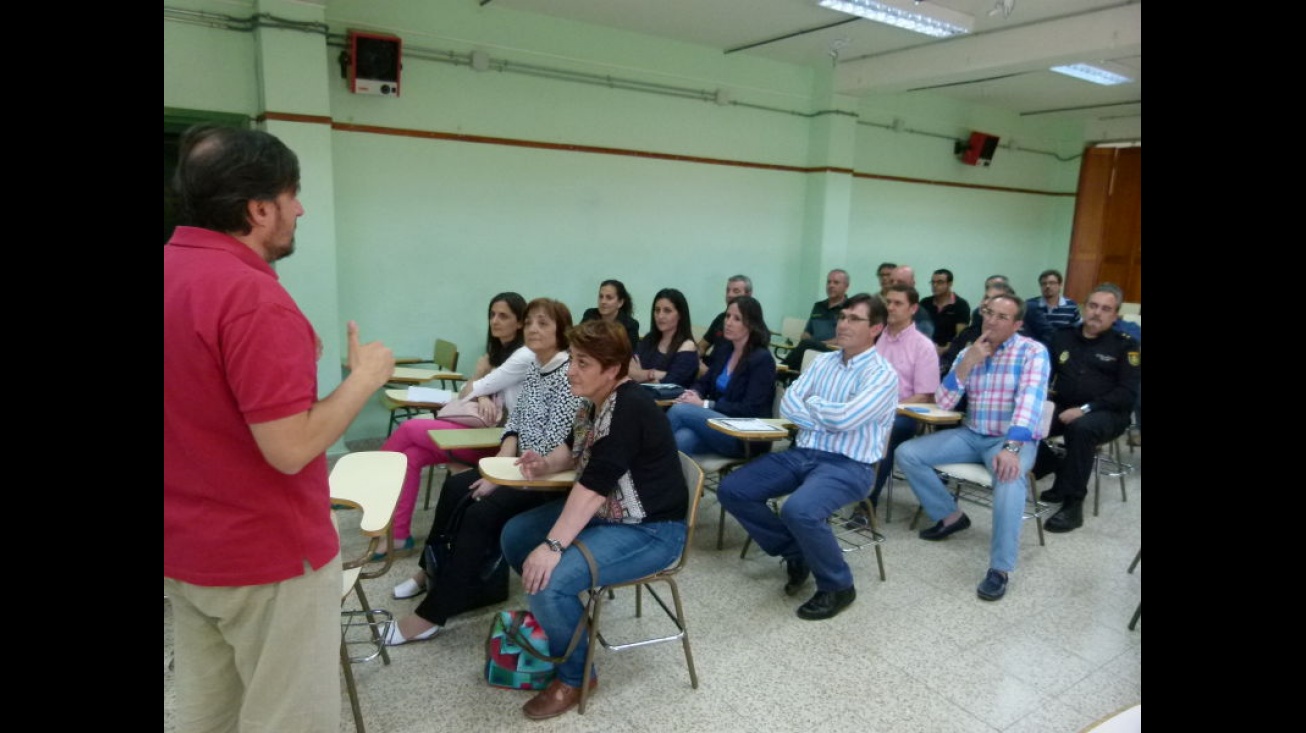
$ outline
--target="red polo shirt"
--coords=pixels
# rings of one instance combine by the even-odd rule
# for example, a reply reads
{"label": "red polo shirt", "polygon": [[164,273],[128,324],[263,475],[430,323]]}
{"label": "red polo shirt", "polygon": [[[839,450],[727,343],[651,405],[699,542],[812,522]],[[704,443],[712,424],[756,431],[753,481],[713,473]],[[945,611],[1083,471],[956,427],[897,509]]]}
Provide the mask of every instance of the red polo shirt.
{"label": "red polo shirt", "polygon": [[337,555],[340,542],[331,518],[325,455],[320,456],[295,475],[284,475],[265,461],[248,426],[308,411],[317,399],[315,332],[279,281],[274,270],[246,245],[227,235],[192,227],[177,227],[164,253],[164,576],[202,586],[239,586],[272,583],[303,575],[306,561],[316,570]]}

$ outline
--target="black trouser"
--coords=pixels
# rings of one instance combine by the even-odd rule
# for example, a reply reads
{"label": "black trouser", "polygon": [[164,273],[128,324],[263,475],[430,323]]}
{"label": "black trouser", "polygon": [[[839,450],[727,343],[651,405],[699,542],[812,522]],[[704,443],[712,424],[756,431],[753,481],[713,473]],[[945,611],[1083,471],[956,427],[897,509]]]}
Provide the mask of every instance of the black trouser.
{"label": "black trouser", "polygon": [[[477,582],[488,556],[501,553],[500,536],[504,526],[513,516],[558,498],[558,492],[519,489],[501,486],[481,500],[472,502],[465,512],[454,545],[455,549],[438,575],[439,586],[430,588],[415,611],[417,615],[435,624],[444,625],[450,617],[466,610],[468,598],[467,589]],[[455,509],[463,497],[470,493],[472,484],[479,478],[479,471],[472,469],[448,477],[443,485],[437,505],[432,527],[427,539],[428,544],[434,542],[445,530]],[[421,565],[425,567],[424,553]]]}
{"label": "black trouser", "polygon": [[[1087,483],[1092,474],[1095,454],[1098,446],[1119,436],[1128,428],[1129,420],[1127,415],[1099,409],[1083,416],[1068,425],[1054,417],[1049,437],[1065,435],[1065,456],[1059,457],[1043,441],[1039,442],[1038,455],[1033,469],[1036,479],[1055,472],[1056,476],[1052,489],[1066,501],[1082,501],[1087,495]],[[1065,408],[1058,408],[1058,415]]]}

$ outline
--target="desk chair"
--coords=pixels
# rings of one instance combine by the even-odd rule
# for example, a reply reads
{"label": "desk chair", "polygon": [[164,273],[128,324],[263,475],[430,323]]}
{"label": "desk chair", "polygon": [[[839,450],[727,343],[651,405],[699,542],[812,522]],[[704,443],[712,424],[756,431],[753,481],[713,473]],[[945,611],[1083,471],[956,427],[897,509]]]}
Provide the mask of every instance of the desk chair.
{"label": "desk chair", "polygon": [[[1100,479],[1104,475],[1110,478],[1119,478],[1122,503],[1127,501],[1126,476],[1133,471],[1133,465],[1123,462],[1119,445],[1122,436],[1117,436],[1107,442],[1097,445],[1093,469],[1094,480],[1093,499],[1094,497],[1093,516],[1099,516],[1100,498]],[[1059,435],[1045,440],[1046,444],[1055,452],[1064,454],[1064,436]],[[1127,429],[1125,435],[1129,434]]]}
{"label": "desk chair", "polygon": [[807,320],[801,318],[785,317],[782,321],[781,330],[777,335],[785,341],[785,345],[773,342],[772,346],[775,356],[779,359],[783,358],[783,352],[788,353],[801,339],[804,328]]}
{"label": "desk chair", "polygon": [[[456,373],[459,356],[459,351],[453,342],[437,338],[434,343],[433,358],[430,362],[420,361],[406,361],[405,365],[422,368],[428,367]],[[380,399],[382,405],[389,413],[387,438],[401,421],[418,417],[430,417],[428,412],[397,403],[391,399],[382,391]],[[441,389],[457,389],[457,380],[440,379]]]}
{"label": "desk chair", "polygon": [[[692,459],[684,453],[679,453],[680,466],[689,492],[689,507],[686,519],[687,528],[685,541],[678,560],[667,568],[646,576],[627,581],[600,586],[589,590],[594,598],[588,609],[589,644],[581,680],[588,681],[592,673],[596,642],[612,652],[671,641],[681,641],[693,690],[698,688],[698,679],[692,655],[683,606],[675,576],[684,568],[690,555],[704,483],[704,470]],[[603,635],[601,629],[601,613],[605,597],[612,599],[616,589],[631,586],[636,588],[635,617],[642,615],[642,591],[646,589],[676,627],[677,632],[670,635],[622,643],[611,643]],[[671,591],[674,612],[658,595],[652,585],[657,582],[665,582]],[[582,684],[578,712],[583,714],[586,708],[590,685]]]}
{"label": "desk chair", "polygon": [[[729,457],[714,453],[696,454],[692,457],[710,478],[705,481],[705,488],[715,493],[721,482],[727,474],[753,458],[750,447],[744,457]],[[723,549],[724,524],[726,517],[726,509],[720,505],[716,549]],[[778,415],[785,390],[783,385],[777,383],[771,414]],[[788,449],[796,432],[791,429],[789,438],[773,441],[771,451]],[[750,540],[746,539],[744,550],[745,553]]]}
{"label": "desk chair", "polygon": [[[981,506],[992,507],[994,484],[990,468],[982,463],[952,463],[932,466],[946,485],[950,481],[954,488],[953,495],[958,502],[965,500]],[[1033,470],[1026,473],[1027,494],[1026,507],[1022,515],[1022,520],[1034,519],[1036,523],[1039,545],[1045,546],[1043,517],[1053,512],[1053,505],[1039,501]],[[1045,400],[1040,419],[1042,434],[1047,434],[1056,409],[1053,401]],[[908,528],[914,530],[922,513],[922,508],[918,507]]]}
{"label": "desk chair", "polygon": [[[373,560],[379,550],[390,548],[393,544],[392,518],[406,473],[407,463],[404,454],[388,451],[363,451],[343,455],[333,466],[329,478],[332,504],[346,510],[359,510],[358,531],[367,543],[355,553],[358,542],[349,543],[342,538],[342,557],[353,556],[343,562],[341,603],[343,607],[351,594],[357,596],[360,610],[342,610],[342,628],[340,658],[357,732],[366,733],[352,668],[353,663],[373,660],[379,655],[387,666],[390,660],[383,641],[393,621],[393,615],[388,610],[372,608],[365,595],[362,580],[380,577],[389,571],[395,553],[387,551],[378,562]],[[362,653],[353,654],[350,649],[364,648]]]}

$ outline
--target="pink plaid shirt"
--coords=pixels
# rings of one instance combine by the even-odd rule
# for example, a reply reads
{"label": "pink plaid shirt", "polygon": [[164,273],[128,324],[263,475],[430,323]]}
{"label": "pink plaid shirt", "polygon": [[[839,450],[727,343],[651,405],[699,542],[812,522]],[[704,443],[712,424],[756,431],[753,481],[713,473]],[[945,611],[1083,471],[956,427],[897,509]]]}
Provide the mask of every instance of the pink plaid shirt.
{"label": "pink plaid shirt", "polygon": [[1050,364],[1046,347],[1036,340],[1016,334],[999,346],[989,358],[972,369],[964,385],[958,382],[955,369],[971,346],[960,353],[936,393],[936,403],[946,410],[956,406],[964,394],[970,396],[963,425],[984,436],[1003,436],[1016,441],[1032,441],[1044,438],[1040,420],[1049,382]]}

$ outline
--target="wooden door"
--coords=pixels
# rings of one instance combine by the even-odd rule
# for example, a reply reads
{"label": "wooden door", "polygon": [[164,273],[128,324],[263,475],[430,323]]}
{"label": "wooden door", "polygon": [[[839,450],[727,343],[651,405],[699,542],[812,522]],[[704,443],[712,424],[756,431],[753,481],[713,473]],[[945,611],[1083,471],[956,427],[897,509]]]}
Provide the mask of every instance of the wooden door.
{"label": "wooden door", "polygon": [[1122,288],[1127,302],[1141,303],[1141,147],[1102,147],[1086,149],[1081,169],[1065,288],[1065,295],[1082,303],[1096,285],[1103,282],[1113,282]]}

